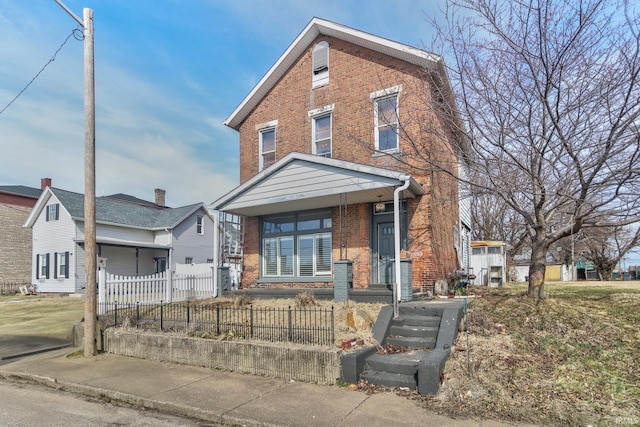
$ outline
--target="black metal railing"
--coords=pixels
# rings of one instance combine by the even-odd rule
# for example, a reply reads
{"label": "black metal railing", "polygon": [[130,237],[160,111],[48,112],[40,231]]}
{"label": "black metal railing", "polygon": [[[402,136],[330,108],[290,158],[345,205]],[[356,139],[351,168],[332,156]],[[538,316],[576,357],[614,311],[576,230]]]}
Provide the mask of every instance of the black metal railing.
{"label": "black metal railing", "polygon": [[155,304],[142,303],[130,304],[110,304],[100,311],[106,313],[100,316],[107,326],[123,326],[149,330],[185,332],[196,336],[209,336],[224,339],[252,339],[276,342],[288,342],[318,345],[332,345],[335,338],[334,308],[300,307],[273,308],[248,306],[244,307],[227,306],[216,304],[199,304],[191,302],[171,303],[160,302]]}

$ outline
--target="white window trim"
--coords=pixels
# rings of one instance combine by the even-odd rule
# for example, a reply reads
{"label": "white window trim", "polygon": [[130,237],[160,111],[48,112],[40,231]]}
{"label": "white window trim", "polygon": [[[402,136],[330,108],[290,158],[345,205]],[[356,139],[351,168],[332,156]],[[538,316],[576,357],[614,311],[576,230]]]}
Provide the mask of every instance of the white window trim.
{"label": "white window trim", "polygon": [[[259,142],[258,140],[259,148],[259,170],[263,170],[265,168],[264,161],[264,154],[271,153],[276,153],[277,143],[277,133],[276,126],[271,126],[262,128],[258,131],[259,135]],[[271,151],[262,151],[263,143],[262,138],[265,133],[271,132],[272,130],[274,133],[274,149]]]}
{"label": "white window trim", "polygon": [[[320,41],[313,46],[312,53],[312,89],[315,88],[327,85],[329,84],[329,72],[330,68],[329,53],[330,48],[328,42],[324,41]],[[314,73],[314,67],[315,63],[313,59],[314,52],[321,43],[326,47],[326,63],[327,69],[317,74]]]}
{"label": "white window trim", "polygon": [[370,99],[373,100],[395,94],[399,94],[402,90],[402,85],[398,85],[391,87],[373,92],[370,93]]}
{"label": "white window trim", "polygon": [[[200,215],[197,215],[196,218],[196,234],[199,235],[203,235],[205,234],[204,225],[204,216]],[[200,229],[200,231],[198,231],[198,226]]]}
{"label": "white window trim", "polygon": [[[329,113],[320,114],[312,117],[312,151],[314,155],[318,155],[325,156],[331,158],[333,150],[333,131],[332,129],[333,125],[333,121],[332,112],[327,112]],[[328,153],[317,154],[317,150],[316,129],[316,120],[321,119],[329,116],[330,120],[329,138],[330,144],[330,148]]]}
{"label": "white window trim", "polygon": [[[399,117],[400,113],[399,100],[399,95],[402,87],[401,85],[375,92],[371,94],[373,101],[374,116],[375,150],[380,153],[396,153],[400,152],[400,135],[396,132],[396,147],[390,149],[380,150],[379,139],[378,108],[378,102],[387,98],[396,97],[396,125],[399,131]],[[375,94],[380,96],[372,97]]]}

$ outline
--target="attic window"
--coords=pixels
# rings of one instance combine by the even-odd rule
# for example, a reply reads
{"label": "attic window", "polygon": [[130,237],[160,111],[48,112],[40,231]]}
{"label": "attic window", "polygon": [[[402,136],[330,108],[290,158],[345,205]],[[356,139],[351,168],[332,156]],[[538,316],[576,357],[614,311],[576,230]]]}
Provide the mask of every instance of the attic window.
{"label": "attic window", "polygon": [[329,44],[325,41],[321,41],[314,46],[312,53],[312,86],[313,88],[329,84]]}

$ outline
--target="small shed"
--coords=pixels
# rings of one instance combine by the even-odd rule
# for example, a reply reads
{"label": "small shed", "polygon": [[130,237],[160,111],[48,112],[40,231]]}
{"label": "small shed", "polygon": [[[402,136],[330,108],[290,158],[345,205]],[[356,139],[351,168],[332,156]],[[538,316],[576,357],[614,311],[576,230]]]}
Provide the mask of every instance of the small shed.
{"label": "small shed", "polygon": [[475,275],[474,285],[479,285],[493,287],[499,287],[504,285],[506,281],[506,266],[505,243],[501,241],[472,241],[471,246],[470,269],[469,273]]}

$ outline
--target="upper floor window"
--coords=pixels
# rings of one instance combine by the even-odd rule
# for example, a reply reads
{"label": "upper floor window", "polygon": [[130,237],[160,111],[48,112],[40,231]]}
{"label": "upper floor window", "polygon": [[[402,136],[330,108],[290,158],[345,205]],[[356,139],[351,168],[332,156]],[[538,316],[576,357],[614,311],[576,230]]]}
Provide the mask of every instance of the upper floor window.
{"label": "upper floor window", "polygon": [[260,156],[260,170],[266,168],[274,163],[276,159],[276,130],[274,126],[270,128],[264,129],[259,132],[259,136]]}
{"label": "upper floor window", "polygon": [[397,93],[392,95],[375,99],[375,136],[376,150],[383,151],[397,150],[399,147],[398,97]]}
{"label": "upper floor window", "polygon": [[329,84],[329,44],[325,41],[321,41],[314,46],[312,53],[312,86],[313,88]]}
{"label": "upper floor window", "polygon": [[59,218],[59,204],[55,204],[47,205],[46,210],[46,221],[51,221],[58,220]]}
{"label": "upper floor window", "polygon": [[331,157],[332,145],[331,118],[331,114],[325,115],[313,118],[313,148],[314,154],[326,157]]}
{"label": "upper floor window", "polygon": [[204,227],[203,216],[197,216],[196,225],[196,233],[199,235],[204,235]]}

